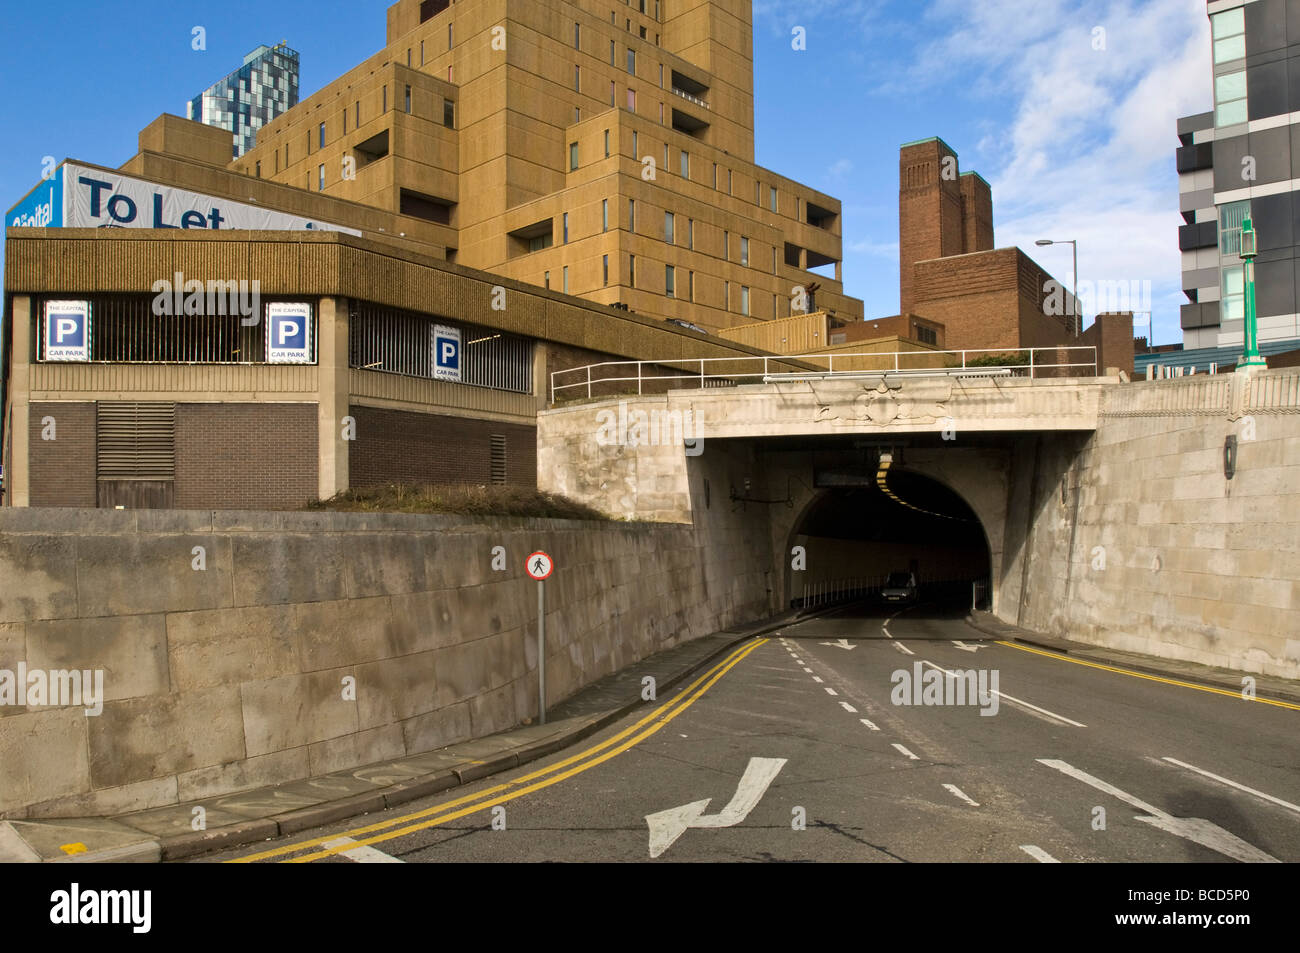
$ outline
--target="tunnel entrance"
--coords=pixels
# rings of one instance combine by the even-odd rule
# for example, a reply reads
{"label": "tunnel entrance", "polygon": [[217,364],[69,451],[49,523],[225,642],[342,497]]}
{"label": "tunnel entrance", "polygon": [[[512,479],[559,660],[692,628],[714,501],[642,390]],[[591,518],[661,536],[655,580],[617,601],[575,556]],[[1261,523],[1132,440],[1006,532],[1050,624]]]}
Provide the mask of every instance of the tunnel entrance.
{"label": "tunnel entrance", "polygon": [[989,543],[978,517],[962,497],[941,483],[923,474],[882,464],[879,470],[861,474],[819,473],[816,480],[822,491],[808,506],[793,530],[790,547],[803,546],[807,568],[789,574],[788,606],[798,608],[837,604],[859,604],[873,612],[888,606],[908,607],[913,614],[950,616],[969,611],[973,603],[988,608],[991,562]]}

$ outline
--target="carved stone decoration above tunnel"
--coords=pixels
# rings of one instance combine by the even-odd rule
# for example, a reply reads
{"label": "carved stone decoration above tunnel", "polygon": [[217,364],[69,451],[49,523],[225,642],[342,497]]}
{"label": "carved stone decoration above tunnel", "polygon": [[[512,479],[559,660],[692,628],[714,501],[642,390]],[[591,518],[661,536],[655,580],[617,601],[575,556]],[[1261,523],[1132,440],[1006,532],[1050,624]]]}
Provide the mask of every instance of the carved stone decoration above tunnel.
{"label": "carved stone decoration above tunnel", "polygon": [[949,416],[947,404],[952,398],[953,382],[945,381],[910,385],[906,394],[902,393],[903,383],[881,380],[877,383],[864,385],[852,399],[824,400],[817,394],[813,422],[827,422],[853,425],[867,423],[879,426],[888,426],[895,423],[931,424]]}

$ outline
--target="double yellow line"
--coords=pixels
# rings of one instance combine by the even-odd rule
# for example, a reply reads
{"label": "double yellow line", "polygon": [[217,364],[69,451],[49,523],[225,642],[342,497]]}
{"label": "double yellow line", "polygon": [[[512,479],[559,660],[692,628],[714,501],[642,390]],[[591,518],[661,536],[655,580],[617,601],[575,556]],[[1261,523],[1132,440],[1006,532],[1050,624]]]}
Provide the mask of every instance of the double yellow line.
{"label": "double yellow line", "polygon": [[307,862],[396,838],[467,816],[540,790],[588,770],[624,752],[654,734],[687,709],[743,659],[769,640],[760,638],[743,644],[672,699],[639,721],[602,742],[580,753],[508,782],[411,814],[382,821],[346,832],[334,833],[232,859],[229,863],[247,863],[299,853],[340,838],[348,838],[351,842],[332,848],[327,847],[280,861],[292,863]]}

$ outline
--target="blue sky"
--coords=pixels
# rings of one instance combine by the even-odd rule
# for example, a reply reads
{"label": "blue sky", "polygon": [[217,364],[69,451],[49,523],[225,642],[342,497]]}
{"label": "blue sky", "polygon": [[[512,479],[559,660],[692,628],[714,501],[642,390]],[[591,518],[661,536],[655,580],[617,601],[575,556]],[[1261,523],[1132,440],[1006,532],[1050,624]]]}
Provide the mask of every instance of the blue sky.
{"label": "blue sky", "polygon": [[[755,28],[757,160],[760,164],[840,198],[842,202],[846,291],[864,300],[868,318],[897,312],[897,149],[902,142],[939,135],[959,153],[962,171],[978,171],[993,187],[996,245],[1019,245],[1066,283],[1071,280],[1069,247],[1035,248],[1035,238],[1078,239],[1080,279],[1149,283],[1156,341],[1179,342],[1180,264],[1177,242],[1176,117],[1210,109],[1210,48],[1204,0],[754,0]],[[186,100],[233,69],[254,46],[284,39],[302,54],[301,93],[307,96],[384,45],[386,3],[331,0],[203,3],[66,1],[53,5],[7,3],[4,18],[7,45],[3,126],[9,147],[0,152],[0,208],[8,208],[38,182],[45,155],[117,167],[135,153],[137,132],[164,111],[184,115]],[[191,50],[191,30],[205,27],[207,50]],[[792,28],[806,30],[807,50],[792,50]]]}

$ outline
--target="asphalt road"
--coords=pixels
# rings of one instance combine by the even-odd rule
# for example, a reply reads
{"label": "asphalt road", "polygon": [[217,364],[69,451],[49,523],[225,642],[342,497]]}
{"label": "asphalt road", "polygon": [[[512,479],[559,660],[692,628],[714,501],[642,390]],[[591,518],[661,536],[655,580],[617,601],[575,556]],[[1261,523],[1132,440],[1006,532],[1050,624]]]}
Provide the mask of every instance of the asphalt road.
{"label": "asphalt road", "polygon": [[[201,860],[311,861],[324,863],[581,861],[1166,862],[1300,861],[1300,710],[1074,662],[1026,647],[981,640],[955,616],[921,607],[850,611],[797,624],[764,639],[748,640],[681,688],[572,748],[514,771],[389,811]],[[957,670],[974,671],[975,692],[958,696]]]}

